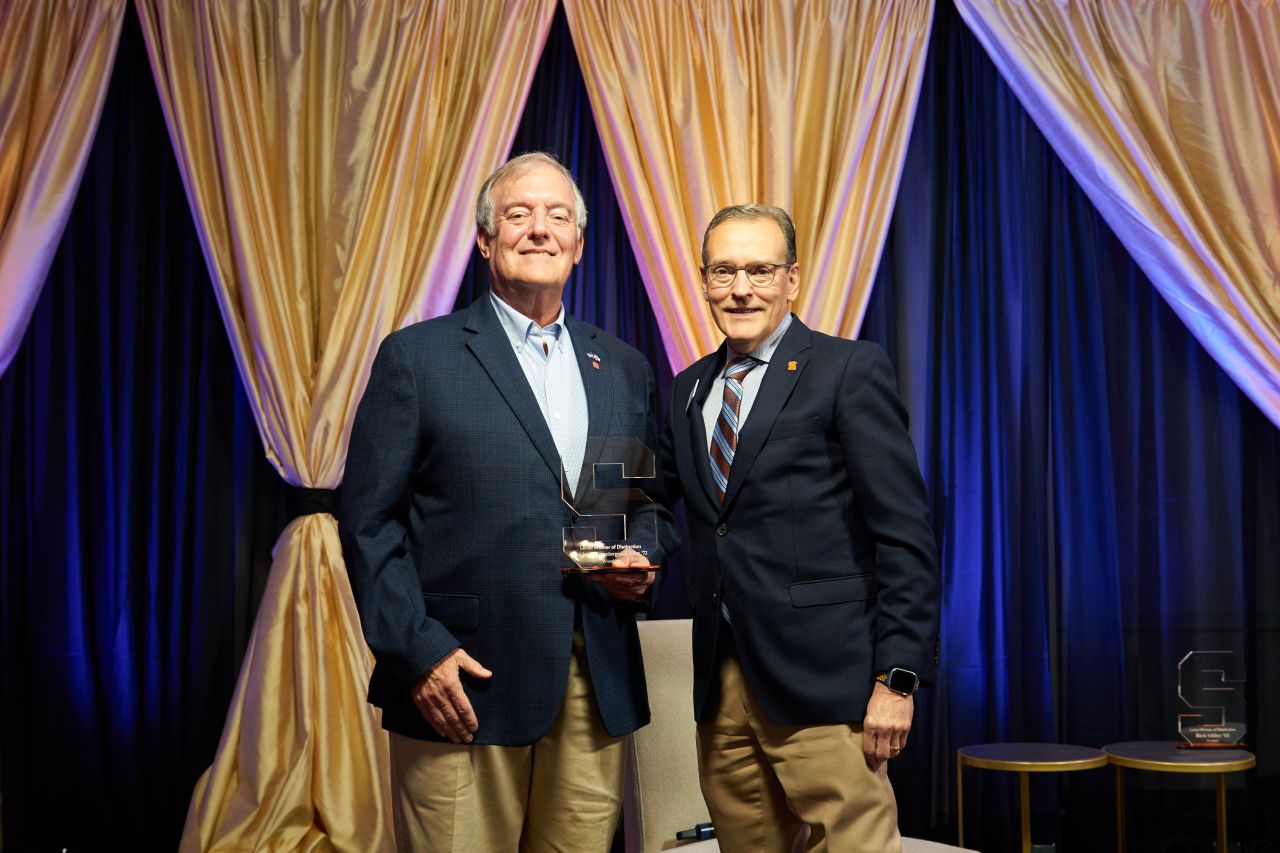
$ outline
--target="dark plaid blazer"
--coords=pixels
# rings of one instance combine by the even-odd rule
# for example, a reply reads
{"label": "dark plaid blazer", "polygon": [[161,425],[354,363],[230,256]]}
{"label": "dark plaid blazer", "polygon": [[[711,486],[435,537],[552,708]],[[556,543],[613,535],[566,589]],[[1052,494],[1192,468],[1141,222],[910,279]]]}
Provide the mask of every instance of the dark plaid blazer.
{"label": "dark plaid blazer", "polygon": [[747,683],[771,720],[790,726],[862,721],[876,670],[907,667],[927,681],[934,679],[939,606],[936,548],[922,479],[888,357],[878,345],[815,333],[794,318],[770,362],[740,435],[723,505],[717,499],[708,459],[708,439],[701,409],[724,364],[724,347],[695,363],[675,378],[662,439],[662,468],[670,501],[683,497],[693,552],[688,590],[694,611],[695,715],[701,721],[714,714],[718,633],[728,629],[720,615],[720,601],[728,602],[737,654]]}
{"label": "dark plaid blazer", "polygon": [[[444,656],[460,646],[494,673],[487,681],[464,676],[464,687],[478,716],[477,744],[525,745],[541,737],[555,721],[565,690],[576,612],[584,634],[591,681],[605,729],[617,737],[649,722],[641,654],[634,622],[636,606],[613,600],[595,585],[563,576],[562,528],[572,517],[560,494],[560,460],[550,432],[487,293],[467,309],[394,332],[381,345],[354,422],[340,500],[339,523],[347,565],[365,636],[376,658],[368,700],[384,709],[383,726],[402,735],[441,741],[410,700],[410,686]],[[652,409],[656,386],[650,365],[638,352],[598,328],[566,317],[583,378],[589,410],[588,437],[633,436],[656,448]],[[668,512],[659,508],[655,562],[678,542]],[[593,450],[589,442],[583,472],[590,470]]]}

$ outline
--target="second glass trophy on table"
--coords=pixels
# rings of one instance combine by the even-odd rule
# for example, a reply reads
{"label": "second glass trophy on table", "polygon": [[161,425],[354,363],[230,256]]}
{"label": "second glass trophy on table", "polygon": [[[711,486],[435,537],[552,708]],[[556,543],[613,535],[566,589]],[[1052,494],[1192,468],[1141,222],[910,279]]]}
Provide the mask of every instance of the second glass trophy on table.
{"label": "second glass trophy on table", "polygon": [[[561,498],[573,511],[573,520],[562,528],[563,551],[567,559],[562,571],[578,574],[600,572],[644,573],[657,570],[650,557],[658,546],[656,508],[651,496],[657,483],[654,453],[637,438],[629,437],[588,438],[582,478],[576,488],[562,477]],[[634,563],[626,566],[614,566],[619,561]]]}
{"label": "second glass trophy on table", "polygon": [[1178,696],[1185,707],[1178,715],[1178,731],[1184,742],[1178,745],[1184,748],[1238,748],[1243,746],[1247,728],[1246,702],[1244,696],[1246,666],[1232,651],[1190,651],[1178,662]]}

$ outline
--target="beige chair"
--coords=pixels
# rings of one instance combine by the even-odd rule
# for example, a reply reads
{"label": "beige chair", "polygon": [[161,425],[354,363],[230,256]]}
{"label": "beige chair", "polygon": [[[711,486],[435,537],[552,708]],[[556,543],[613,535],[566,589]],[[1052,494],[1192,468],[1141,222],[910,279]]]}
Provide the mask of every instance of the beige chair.
{"label": "beige chair", "polygon": [[[698,782],[692,696],[691,619],[643,621],[638,624],[648,686],[651,723],[628,738],[625,770],[624,809],[625,844],[627,853],[651,853],[675,849],[703,853],[720,850],[716,841],[676,841],[676,832],[710,821]],[[903,853],[940,853],[962,849],[934,842],[903,838]]]}
{"label": "beige chair", "polygon": [[698,781],[692,695],[691,619],[645,621],[638,623],[648,685],[651,723],[628,737],[623,811],[626,853],[651,853],[678,848],[682,851],[719,851],[715,840],[677,842],[675,833],[710,821]]}

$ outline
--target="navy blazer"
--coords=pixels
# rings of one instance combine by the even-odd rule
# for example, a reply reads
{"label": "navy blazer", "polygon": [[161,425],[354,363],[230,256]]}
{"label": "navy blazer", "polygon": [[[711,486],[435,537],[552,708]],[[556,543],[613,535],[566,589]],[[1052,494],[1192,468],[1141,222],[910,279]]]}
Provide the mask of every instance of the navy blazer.
{"label": "navy blazer", "polygon": [[[527,745],[545,734],[558,714],[566,688],[576,610],[580,615],[592,685],[604,727],[617,737],[648,723],[649,713],[633,605],[614,600],[594,584],[563,575],[562,528],[573,516],[560,497],[560,459],[550,432],[487,293],[463,311],[414,325],[389,335],[380,347],[355,418],[340,499],[340,529],[347,565],[365,636],[377,662],[369,686],[369,700],[383,709],[384,728],[411,737],[442,741],[411,702],[410,686],[443,657],[460,646],[494,674],[487,681],[463,675],[464,687],[478,718],[477,744]],[[649,364],[638,352],[593,326],[565,317],[584,382],[589,414],[588,438],[632,436],[655,448],[652,411],[656,385]],[[655,563],[678,542],[665,507],[657,519],[662,541],[653,543]],[[583,469],[588,472],[600,445],[589,441]]]}
{"label": "navy blazer", "polygon": [[790,726],[862,721],[876,671],[903,666],[930,682],[935,675],[939,601],[936,550],[923,483],[890,363],[880,346],[815,333],[794,318],[770,362],[741,432],[723,504],[718,501],[710,471],[702,407],[724,364],[724,346],[692,365],[675,378],[661,444],[663,473],[670,501],[683,496],[693,551],[689,593],[694,612],[695,716],[700,722],[714,715],[718,631],[729,630],[718,613],[721,600],[728,602],[737,654],[749,687],[772,721]]}

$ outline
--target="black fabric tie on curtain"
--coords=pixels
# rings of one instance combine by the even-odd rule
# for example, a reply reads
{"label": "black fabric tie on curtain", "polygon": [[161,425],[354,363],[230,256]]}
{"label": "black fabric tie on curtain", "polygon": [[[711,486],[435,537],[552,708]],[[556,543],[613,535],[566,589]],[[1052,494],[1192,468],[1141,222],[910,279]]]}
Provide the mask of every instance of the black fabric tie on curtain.
{"label": "black fabric tie on curtain", "polygon": [[303,515],[327,513],[336,517],[337,499],[337,490],[289,486],[287,492],[287,510],[289,522]]}

